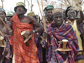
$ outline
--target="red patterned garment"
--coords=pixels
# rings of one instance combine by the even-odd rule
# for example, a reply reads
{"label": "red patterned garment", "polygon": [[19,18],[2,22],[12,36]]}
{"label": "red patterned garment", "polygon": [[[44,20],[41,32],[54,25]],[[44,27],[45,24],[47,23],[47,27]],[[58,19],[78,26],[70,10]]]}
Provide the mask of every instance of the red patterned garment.
{"label": "red patterned garment", "polygon": [[33,30],[33,25],[31,24],[25,23],[21,23],[16,13],[11,19],[13,22],[12,29],[13,27],[13,35],[11,36],[10,43],[13,47],[13,53],[15,56],[15,63],[39,63],[39,61],[37,55],[37,48],[34,41],[34,36],[33,34],[31,40],[28,41],[28,44],[30,45],[26,46],[26,44],[24,42],[24,38],[25,37],[21,36],[21,32],[26,30],[31,31]]}

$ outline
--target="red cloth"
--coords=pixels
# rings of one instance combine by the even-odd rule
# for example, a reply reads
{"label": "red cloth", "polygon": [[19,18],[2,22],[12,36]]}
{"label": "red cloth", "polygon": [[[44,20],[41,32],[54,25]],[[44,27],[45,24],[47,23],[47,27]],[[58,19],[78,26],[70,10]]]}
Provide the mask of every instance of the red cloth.
{"label": "red cloth", "polygon": [[13,47],[13,54],[15,54],[15,63],[39,63],[39,61],[37,57],[37,50],[34,40],[34,34],[31,39],[31,40],[28,41],[29,45],[30,46],[26,46],[24,42],[22,41],[24,41],[24,37],[22,35],[21,37],[21,32],[26,30],[31,31],[33,30],[33,28],[32,24],[25,23],[21,23],[19,19],[17,14],[15,14],[11,19],[13,22],[12,29],[13,27],[13,35],[11,36],[10,43]]}

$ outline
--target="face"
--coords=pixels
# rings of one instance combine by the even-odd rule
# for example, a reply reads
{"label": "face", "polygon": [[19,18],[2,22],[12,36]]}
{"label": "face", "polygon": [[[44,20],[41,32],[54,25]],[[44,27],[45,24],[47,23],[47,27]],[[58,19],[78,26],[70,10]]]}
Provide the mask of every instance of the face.
{"label": "face", "polygon": [[16,9],[16,13],[19,15],[25,14],[25,10],[22,6],[18,6]]}
{"label": "face", "polygon": [[64,19],[66,19],[66,16],[65,11],[64,9],[63,14]]}
{"label": "face", "polygon": [[55,23],[55,24],[57,27],[62,25],[63,21],[63,13],[58,12],[53,15],[53,19]]}
{"label": "face", "polygon": [[40,17],[38,16],[35,17],[36,21],[40,21]]}
{"label": "face", "polygon": [[47,11],[46,10],[44,11],[45,17],[47,17]]}
{"label": "face", "polygon": [[73,20],[75,19],[76,15],[76,11],[72,10],[69,10],[67,13],[68,19]]}
{"label": "face", "polygon": [[[3,20],[4,22],[5,20],[5,15],[3,11],[0,11],[0,16]],[[0,22],[1,24],[1,19]]]}
{"label": "face", "polygon": [[7,16],[6,19],[7,17],[7,21],[11,21],[10,20],[12,16]]}
{"label": "face", "polygon": [[47,17],[52,17],[52,10],[48,10],[46,14],[47,14]]}

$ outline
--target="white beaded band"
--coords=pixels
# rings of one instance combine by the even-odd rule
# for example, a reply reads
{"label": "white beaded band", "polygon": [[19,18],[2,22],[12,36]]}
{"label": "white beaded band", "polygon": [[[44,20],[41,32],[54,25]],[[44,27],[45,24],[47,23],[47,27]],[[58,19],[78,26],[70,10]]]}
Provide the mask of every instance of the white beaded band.
{"label": "white beaded band", "polygon": [[35,33],[35,30],[33,30],[33,33]]}

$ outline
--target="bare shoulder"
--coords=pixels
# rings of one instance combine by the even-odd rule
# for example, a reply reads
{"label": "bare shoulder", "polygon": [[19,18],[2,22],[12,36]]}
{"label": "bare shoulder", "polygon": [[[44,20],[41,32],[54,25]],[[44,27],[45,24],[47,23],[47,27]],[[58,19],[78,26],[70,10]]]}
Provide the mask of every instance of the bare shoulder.
{"label": "bare shoulder", "polygon": [[26,18],[32,21],[36,21],[34,17],[30,16],[26,16]]}

